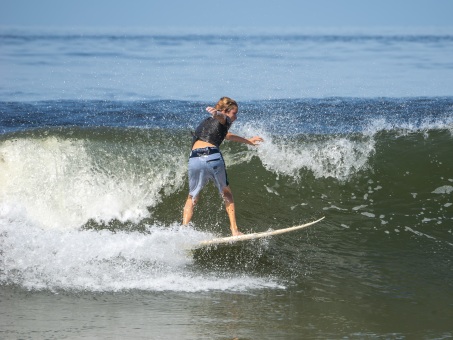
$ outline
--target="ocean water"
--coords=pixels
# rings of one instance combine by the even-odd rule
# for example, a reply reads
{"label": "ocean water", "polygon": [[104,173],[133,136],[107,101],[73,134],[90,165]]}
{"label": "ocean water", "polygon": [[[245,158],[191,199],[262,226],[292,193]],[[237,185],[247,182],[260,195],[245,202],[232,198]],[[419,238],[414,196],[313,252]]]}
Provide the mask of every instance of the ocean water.
{"label": "ocean water", "polygon": [[[453,31],[392,29],[364,32],[356,30],[333,31],[165,32],[138,30],[127,32],[4,28],[0,29],[0,336],[6,339],[122,338],[147,339],[448,339],[453,337],[453,121]],[[239,101],[239,115],[230,131],[243,136],[261,135],[265,140],[258,148],[226,142],[221,146],[236,203],[238,224],[243,232],[256,232],[293,226],[324,216],[325,220],[305,230],[253,242],[191,250],[198,241],[230,233],[222,201],[212,184],[204,189],[190,227],[181,227],[182,210],[187,194],[187,159],[193,130],[206,115],[204,109],[226,94]]]}

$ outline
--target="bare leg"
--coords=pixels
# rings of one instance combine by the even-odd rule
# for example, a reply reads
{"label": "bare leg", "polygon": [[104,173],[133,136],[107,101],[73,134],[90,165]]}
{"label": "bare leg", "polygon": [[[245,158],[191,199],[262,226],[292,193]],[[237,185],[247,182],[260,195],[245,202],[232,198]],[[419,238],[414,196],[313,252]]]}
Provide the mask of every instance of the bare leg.
{"label": "bare leg", "polygon": [[234,198],[233,200],[233,195],[229,186],[228,186],[223,189],[223,196],[227,213],[230,220],[230,228],[233,236],[242,235],[242,234],[238,229],[236,221],[235,209]]}
{"label": "bare leg", "polygon": [[196,204],[198,200],[198,196],[194,199],[189,195],[186,201],[183,212],[183,225],[187,225],[191,221],[193,214],[194,207]]}

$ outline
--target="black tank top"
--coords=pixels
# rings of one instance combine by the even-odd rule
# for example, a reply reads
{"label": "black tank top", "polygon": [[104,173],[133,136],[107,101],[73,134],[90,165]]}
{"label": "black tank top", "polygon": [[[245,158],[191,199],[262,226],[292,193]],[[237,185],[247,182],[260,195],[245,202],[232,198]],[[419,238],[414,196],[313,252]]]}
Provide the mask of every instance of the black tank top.
{"label": "black tank top", "polygon": [[193,136],[192,147],[198,139],[209,143],[219,147],[225,138],[232,123],[229,117],[226,117],[225,125],[221,124],[218,120],[212,117],[208,117],[197,127]]}

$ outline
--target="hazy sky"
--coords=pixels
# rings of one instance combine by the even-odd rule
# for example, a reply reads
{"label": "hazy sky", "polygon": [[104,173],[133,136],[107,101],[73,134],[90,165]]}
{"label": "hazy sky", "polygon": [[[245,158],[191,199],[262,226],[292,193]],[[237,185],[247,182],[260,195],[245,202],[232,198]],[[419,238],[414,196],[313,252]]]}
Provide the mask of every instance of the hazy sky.
{"label": "hazy sky", "polygon": [[0,0],[0,26],[15,26],[108,27],[124,28],[133,27],[203,27],[210,26],[219,28],[230,27],[322,27],[340,26],[355,27],[398,26],[402,27],[453,26],[453,0],[232,0],[228,1],[210,0],[68,0]]}

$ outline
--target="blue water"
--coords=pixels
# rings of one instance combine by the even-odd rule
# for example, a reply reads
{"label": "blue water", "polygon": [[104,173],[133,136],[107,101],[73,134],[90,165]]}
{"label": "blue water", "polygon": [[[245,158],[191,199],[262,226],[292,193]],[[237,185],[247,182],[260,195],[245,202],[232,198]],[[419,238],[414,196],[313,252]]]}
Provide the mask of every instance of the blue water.
{"label": "blue water", "polygon": [[142,100],[157,99],[212,100],[221,94],[228,95],[238,100],[333,97],[340,96],[363,97],[451,96],[453,86],[453,34],[451,30],[357,30],[259,31],[236,32],[176,31],[163,32],[146,30],[124,31],[67,31],[44,29],[29,30],[2,28],[0,32],[1,59],[0,100],[13,101],[59,99]]}
{"label": "blue water", "polygon": [[[0,338],[300,339],[305,338],[392,339],[448,339],[453,337],[453,221],[453,30],[376,29],[372,30],[281,30],[223,31],[81,30],[23,29],[2,27],[0,37]],[[293,226],[324,216],[325,220],[303,231],[255,242],[190,251],[198,241],[230,233],[222,200],[212,185],[204,189],[191,226],[181,227],[182,210],[187,194],[187,159],[192,132],[207,113],[204,109],[226,94],[239,102],[239,114],[231,132],[245,136],[261,135],[266,141],[257,148],[226,142],[221,147],[235,199],[239,228],[248,233]]]}

